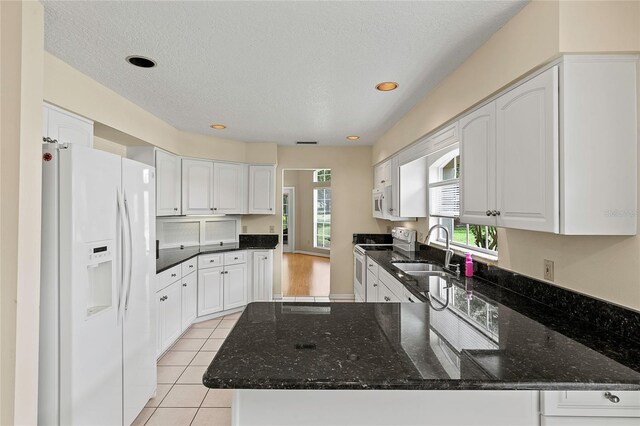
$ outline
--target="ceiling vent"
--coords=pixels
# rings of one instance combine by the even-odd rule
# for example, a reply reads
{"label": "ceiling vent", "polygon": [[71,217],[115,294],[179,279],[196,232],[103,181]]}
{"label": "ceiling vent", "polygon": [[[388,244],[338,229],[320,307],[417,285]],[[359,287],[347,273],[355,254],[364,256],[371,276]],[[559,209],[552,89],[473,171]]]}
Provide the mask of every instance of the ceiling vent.
{"label": "ceiling vent", "polygon": [[296,144],[299,145],[316,145],[319,143],[316,141],[297,141]]}

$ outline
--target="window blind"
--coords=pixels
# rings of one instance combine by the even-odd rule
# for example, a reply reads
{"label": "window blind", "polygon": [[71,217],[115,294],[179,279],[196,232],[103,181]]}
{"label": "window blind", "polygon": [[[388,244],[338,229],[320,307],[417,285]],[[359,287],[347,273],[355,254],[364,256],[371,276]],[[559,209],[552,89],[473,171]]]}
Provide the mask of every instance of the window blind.
{"label": "window blind", "polygon": [[436,183],[429,185],[429,189],[430,201],[429,206],[430,212],[430,216],[437,217],[444,217],[455,218],[459,216],[460,204],[460,198],[459,179],[454,179]]}

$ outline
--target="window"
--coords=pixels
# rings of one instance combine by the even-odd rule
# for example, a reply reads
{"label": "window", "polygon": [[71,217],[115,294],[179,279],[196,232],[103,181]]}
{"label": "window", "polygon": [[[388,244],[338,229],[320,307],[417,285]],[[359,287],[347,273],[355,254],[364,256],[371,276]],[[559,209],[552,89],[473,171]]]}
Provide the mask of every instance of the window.
{"label": "window", "polygon": [[319,248],[329,249],[331,240],[331,188],[314,188],[314,247]]}
{"label": "window", "polygon": [[288,244],[289,228],[289,192],[283,192],[282,213],[282,218],[283,240],[283,244],[286,245]]}
{"label": "window", "polygon": [[[451,245],[482,252],[493,255],[497,255],[498,246],[497,235],[497,228],[489,226],[460,223],[459,214],[460,203],[459,198],[460,157],[459,149],[454,149],[441,156],[431,164],[429,174],[430,216],[438,218],[438,223],[447,228],[451,236]],[[446,235],[443,230],[439,230],[437,240],[444,243]]]}
{"label": "window", "polygon": [[331,170],[329,169],[318,169],[314,171],[313,176],[313,182],[327,182],[331,181]]}

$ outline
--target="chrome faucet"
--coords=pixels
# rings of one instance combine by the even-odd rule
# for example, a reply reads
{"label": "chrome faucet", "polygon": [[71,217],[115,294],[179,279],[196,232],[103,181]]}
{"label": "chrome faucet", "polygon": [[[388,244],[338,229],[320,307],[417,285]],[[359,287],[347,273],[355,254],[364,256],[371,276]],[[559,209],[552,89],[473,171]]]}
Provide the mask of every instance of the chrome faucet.
{"label": "chrome faucet", "polygon": [[430,236],[433,230],[437,228],[440,228],[444,230],[446,235],[446,243],[445,260],[444,267],[449,270],[450,265],[450,261],[454,251],[450,249],[450,234],[448,228],[440,224],[436,224],[429,229],[424,241],[426,245],[428,244]]}

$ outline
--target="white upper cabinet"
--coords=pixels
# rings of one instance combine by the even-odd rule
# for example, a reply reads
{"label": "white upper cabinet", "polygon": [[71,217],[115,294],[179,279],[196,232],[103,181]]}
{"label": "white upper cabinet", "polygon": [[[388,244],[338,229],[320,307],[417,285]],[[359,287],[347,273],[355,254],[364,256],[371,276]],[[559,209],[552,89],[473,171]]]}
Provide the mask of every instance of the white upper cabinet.
{"label": "white upper cabinet", "polygon": [[496,102],[496,213],[498,226],[503,227],[537,231],[558,232],[559,228],[558,189],[558,68],[554,67],[529,80],[498,98]]}
{"label": "white upper cabinet", "polygon": [[169,216],[181,214],[181,166],[180,157],[164,151],[156,150],[155,155],[156,179],[156,216]]}
{"label": "white upper cabinet", "polygon": [[495,192],[496,188],[495,179],[495,151],[496,147],[495,132],[495,102],[491,102],[466,116],[460,120],[460,139],[461,169],[460,178],[461,182],[460,217],[461,222],[482,225],[496,225],[496,220],[492,213],[495,208]]}
{"label": "white upper cabinet", "polygon": [[60,109],[46,104],[43,107],[43,139],[48,138],[62,144],[67,143],[71,143],[89,147],[93,147],[93,134],[94,126],[92,121]]}
{"label": "white upper cabinet", "polygon": [[375,166],[374,171],[374,188],[381,188],[392,185],[392,162],[390,158],[384,162],[379,164]]}
{"label": "white upper cabinet", "polygon": [[205,160],[182,159],[182,213],[186,215],[205,215],[214,213],[213,196],[214,189],[213,184],[214,162]]}
{"label": "white upper cabinet", "polygon": [[245,200],[247,195],[246,166],[242,164],[215,162],[214,164],[213,185],[214,189],[213,194],[213,209],[215,214],[237,214],[246,213]]}
{"label": "white upper cabinet", "polygon": [[275,166],[249,165],[249,199],[248,214],[275,214]]}
{"label": "white upper cabinet", "polygon": [[559,63],[523,82],[460,120],[461,146],[461,221],[465,223],[491,225],[500,227],[574,235],[634,235],[637,231],[637,105],[636,93],[638,56],[598,56],[576,55],[562,58]]}

